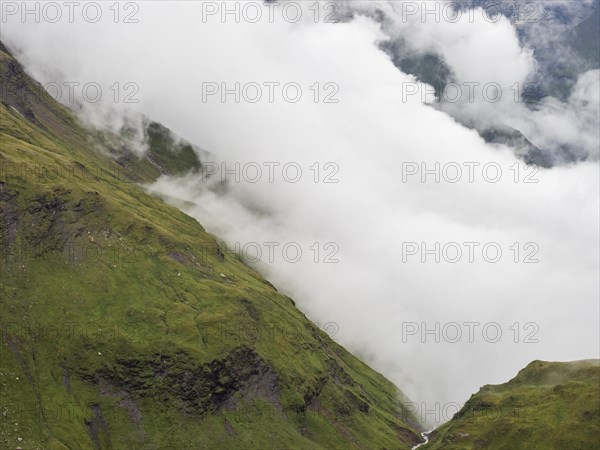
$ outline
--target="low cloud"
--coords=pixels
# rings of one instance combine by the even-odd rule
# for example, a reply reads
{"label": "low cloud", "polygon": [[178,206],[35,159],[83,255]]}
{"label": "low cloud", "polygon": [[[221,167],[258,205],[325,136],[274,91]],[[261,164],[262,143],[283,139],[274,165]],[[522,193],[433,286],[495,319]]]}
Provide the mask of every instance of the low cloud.
{"label": "low cloud", "polygon": [[[390,29],[359,13],[343,24],[315,23],[306,5],[304,20],[267,23],[203,21],[201,3],[182,2],[170,7],[146,1],[140,5],[139,24],[63,24],[7,24],[2,37],[19,50],[28,70],[46,82],[57,76],[62,80],[95,81],[103,85],[133,81],[139,86],[139,101],[134,110],[164,124],[189,141],[211,151],[219,168],[209,180],[202,173],[181,178],[163,177],[147,189],[188,203],[178,205],[232,245],[277,243],[273,264],[265,256],[256,265],[314,321],[339,325],[335,339],[395,382],[414,401],[428,404],[462,402],[483,384],[504,382],[533,359],[570,360],[598,355],[598,155],[584,162],[536,172],[524,166],[510,147],[486,144],[476,131],[467,128],[445,112],[422,102],[420,96],[403,97],[405,86],[418,80],[398,70],[379,44],[392,38]],[[528,50],[521,47],[509,22],[406,28],[404,37],[440,51],[461,81],[498,81],[505,85],[526,79],[534,63]],[[512,123],[533,140],[543,137],[554,146],[564,141],[588,150],[598,136],[590,131],[597,109],[597,71],[584,74],[567,103],[549,100],[527,118],[518,104],[477,104],[465,113]],[[244,97],[235,103],[235,94],[206,96],[206,82],[234,89],[236,83],[279,83],[273,101],[250,102]],[[108,102],[82,108],[126,116],[133,105]],[[285,99],[279,87],[295,82],[304,94],[295,104]],[[303,257],[295,263],[277,254],[289,242],[303,249]],[[250,168],[263,167],[261,178],[250,183]],[[456,328],[457,323],[464,336],[455,343],[450,342]],[[296,182],[294,172],[283,172],[286,164],[303,172]],[[472,322],[479,323],[470,343],[468,332]],[[213,189],[222,176],[228,188]],[[493,262],[497,247],[502,251],[499,261]],[[498,326],[503,335],[493,344]],[[483,35],[488,45],[476,45]],[[339,262],[324,263],[326,255]],[[457,245],[463,256],[455,260]]]}

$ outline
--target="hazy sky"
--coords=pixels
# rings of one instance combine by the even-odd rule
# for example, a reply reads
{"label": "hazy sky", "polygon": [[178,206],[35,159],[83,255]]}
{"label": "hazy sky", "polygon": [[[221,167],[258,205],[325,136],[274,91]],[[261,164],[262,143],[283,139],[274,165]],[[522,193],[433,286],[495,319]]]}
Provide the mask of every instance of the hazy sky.
{"label": "hazy sky", "polygon": [[[121,10],[117,24],[107,2],[101,19],[93,24],[75,13],[72,24],[64,17],[57,23],[22,21],[17,12],[2,24],[2,40],[16,50],[29,72],[45,83],[98,83],[102,88],[102,100],[83,104],[84,116],[100,125],[116,124],[132,112],[142,112],[215,155],[215,162],[248,169],[237,184],[230,173],[228,193],[216,195],[202,176],[161,179],[150,189],[196,203],[184,210],[232,245],[258,243],[264,252],[258,267],[276,286],[294,298],[299,308],[319,324],[333,322],[334,338],[396,383],[410,398],[428,407],[463,402],[483,384],[504,382],[533,359],[568,360],[599,357],[599,263],[598,70],[583,74],[569,102],[548,99],[533,113],[515,100],[510,85],[524,82],[536,66],[531,50],[521,47],[509,20],[488,21],[480,14],[472,21],[430,23],[397,11],[402,2],[378,3],[393,19],[382,26],[360,13],[347,23],[323,23],[330,9],[322,2],[316,24],[312,2],[303,2],[303,17],[293,24],[295,9],[260,5],[263,19],[250,23],[255,14],[248,8],[240,21],[212,13],[221,3],[207,2],[136,2],[137,9]],[[493,122],[508,120],[550,150],[555,146],[575,144],[589,150],[589,161],[536,172],[526,169],[510,148],[489,145],[446,113],[424,104],[420,94],[428,89],[397,69],[377,44],[401,33],[419,52],[432,47],[443,54],[461,83],[498,83],[504,90],[499,102],[465,100],[466,89],[453,111]],[[223,100],[214,87],[233,89],[240,82],[240,102],[231,93]],[[274,242],[274,262],[269,264],[267,243]],[[257,164],[263,169],[262,177],[253,184]],[[114,102],[114,83],[119,83],[120,101]],[[132,14],[139,23],[124,23],[124,15]],[[298,263],[291,262],[298,247],[303,251]],[[262,99],[252,104],[259,85]],[[463,336],[454,344],[457,328],[457,323]],[[126,94],[139,103],[123,103]],[[363,4],[353,4],[358,11],[369,9]],[[268,167],[273,167],[273,183],[269,180]],[[291,103],[300,88],[303,97]],[[422,180],[422,169],[433,171]],[[421,253],[421,244],[434,253]],[[424,327],[434,332],[420,336]],[[494,342],[498,328],[503,334]]]}

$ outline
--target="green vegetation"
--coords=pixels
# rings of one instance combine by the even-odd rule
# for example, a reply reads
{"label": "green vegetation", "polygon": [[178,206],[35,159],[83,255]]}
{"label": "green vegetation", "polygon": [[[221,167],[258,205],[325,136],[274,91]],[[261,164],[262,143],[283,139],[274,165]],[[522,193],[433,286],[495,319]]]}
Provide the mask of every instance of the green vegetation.
{"label": "green vegetation", "polygon": [[158,165],[163,168],[169,173],[175,175],[182,175],[190,171],[196,171],[200,169],[201,165],[197,155],[191,144],[183,142],[177,142],[170,131],[165,127],[155,122],[150,122],[146,128],[146,134],[148,138],[148,153],[150,158]]}
{"label": "green vegetation", "polygon": [[[216,240],[192,218],[147,193],[139,186],[166,172],[179,174],[202,167],[193,146],[179,141],[163,126],[148,121],[145,131],[150,156],[140,159],[128,147],[127,130],[118,136],[105,130],[86,130],[69,111],[44,92],[0,43],[0,151],[0,448],[47,449],[265,449],[269,448],[340,449],[407,449],[420,441],[421,426],[402,405],[409,402],[393,384],[345,351],[294,307],[294,303],[231,253],[224,253]],[[600,422],[600,368],[598,360],[569,363],[533,362],[507,384],[483,387],[450,422],[437,429],[424,449],[599,449]]]}
{"label": "green vegetation", "polygon": [[517,376],[505,384],[497,385],[486,385],[470,398],[454,418],[431,434],[429,443],[419,448],[425,450],[442,449],[446,450],[493,449],[529,450],[533,449],[554,450],[570,449],[585,450],[600,449],[600,360],[585,360],[573,362],[553,362],[535,361],[519,372]]}
{"label": "green vegetation", "polygon": [[[0,448],[63,449],[341,448],[409,448],[419,440],[419,426],[401,406],[406,400],[393,384],[345,351],[294,307],[294,303],[236,257],[222,252],[216,242],[194,219],[146,193],[137,182],[152,180],[159,174],[155,165],[127,150],[126,140],[104,131],[87,131],[67,109],[52,100],[24,71],[4,47],[0,47],[0,75],[3,88],[0,109],[0,297],[1,338],[0,347]],[[191,156],[191,147],[171,141],[163,127],[151,126],[150,133],[156,163],[176,173],[198,166]],[[172,145],[179,148],[180,161],[172,161],[167,157]]]}

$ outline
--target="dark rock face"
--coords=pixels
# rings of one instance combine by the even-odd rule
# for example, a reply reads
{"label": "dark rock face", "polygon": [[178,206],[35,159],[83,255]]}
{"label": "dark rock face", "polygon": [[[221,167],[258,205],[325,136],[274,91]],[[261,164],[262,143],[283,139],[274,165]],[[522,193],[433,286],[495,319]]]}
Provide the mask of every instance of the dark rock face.
{"label": "dark rock face", "polygon": [[279,391],[276,374],[268,364],[252,349],[245,347],[240,347],[233,350],[221,359],[216,359],[207,364],[199,365],[186,353],[178,352],[172,355],[155,354],[152,360],[129,358],[118,358],[116,367],[102,367],[94,373],[79,374],[84,378],[96,384],[106,384],[123,391],[135,397],[152,397],[162,401],[173,400],[187,413],[200,415],[217,411],[221,408],[234,406],[233,396],[239,393],[242,397],[251,396],[266,399],[272,404],[279,403]]}

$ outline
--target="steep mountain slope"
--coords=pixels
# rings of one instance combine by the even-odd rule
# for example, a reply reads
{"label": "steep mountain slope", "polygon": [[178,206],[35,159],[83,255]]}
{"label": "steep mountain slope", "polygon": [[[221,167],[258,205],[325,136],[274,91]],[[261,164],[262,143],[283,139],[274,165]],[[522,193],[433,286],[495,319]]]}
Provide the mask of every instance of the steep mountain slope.
{"label": "steep mountain slope", "polygon": [[419,449],[512,449],[534,449],[557,450],[568,449],[587,450],[600,449],[600,360],[586,360],[571,362],[554,362],[534,361],[519,372],[517,376],[505,384],[485,386],[472,396],[450,422],[445,424],[431,434],[429,443]]}
{"label": "steep mountain slope", "polygon": [[68,110],[56,102],[25,72],[3,45],[0,49],[0,81],[3,89],[0,110],[0,317],[2,335],[0,349],[0,448],[57,449],[345,448],[409,448],[420,440],[418,423],[403,407],[404,395],[390,382],[348,353],[294,307],[294,303],[231,253],[223,253],[216,240],[193,219],[147,193],[136,182],[153,180],[163,170],[176,172],[200,166],[187,145],[169,141],[167,129],[150,124],[152,157],[139,160],[118,137],[104,131],[86,130]]}

